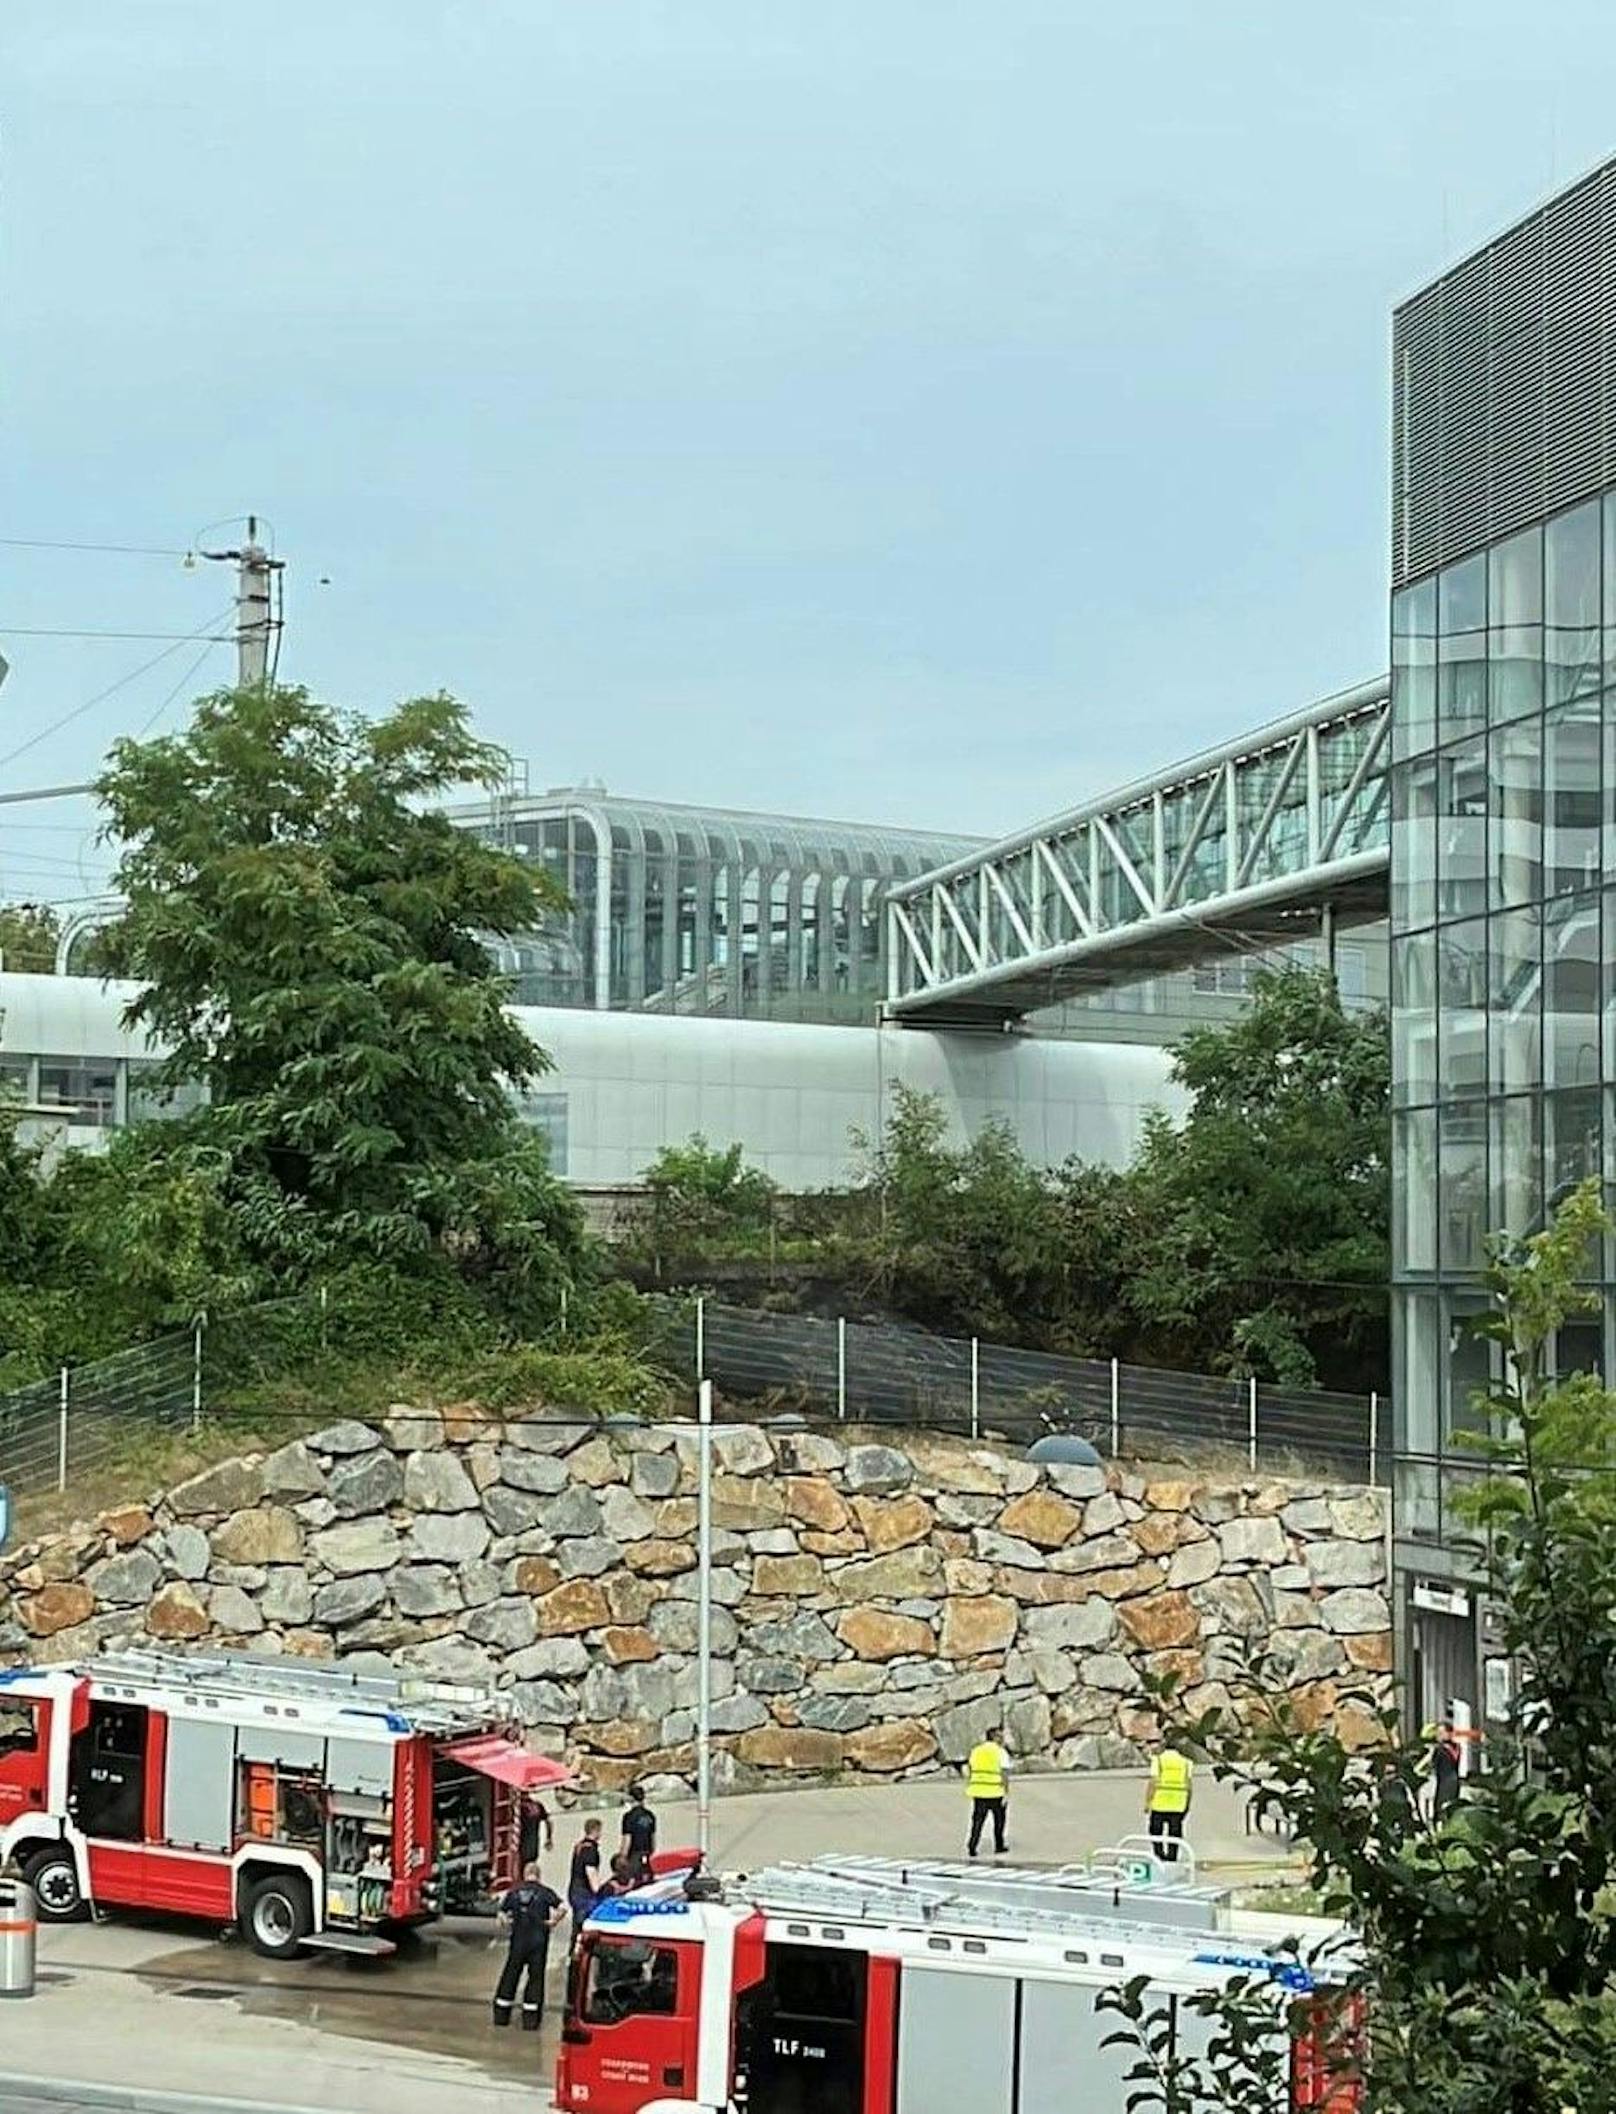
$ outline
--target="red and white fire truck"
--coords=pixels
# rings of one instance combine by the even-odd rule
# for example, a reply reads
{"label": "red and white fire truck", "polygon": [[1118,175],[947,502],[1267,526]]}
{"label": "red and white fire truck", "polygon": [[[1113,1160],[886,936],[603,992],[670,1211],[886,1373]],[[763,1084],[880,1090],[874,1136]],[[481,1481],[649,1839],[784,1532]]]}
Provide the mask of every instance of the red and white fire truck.
{"label": "red and white fire truck", "polygon": [[451,1911],[480,1909],[518,1876],[522,1793],[571,1779],[564,1765],[526,1751],[507,1704],[495,1694],[430,1682],[356,1676],[334,1667],[255,1657],[132,1651],[73,1665],[0,1669],[0,1862],[15,1856],[36,1890],[42,1920],[70,1920],[95,1907],[161,1910],[239,1926],[259,1953],[286,1957],[306,1945],[375,1955],[392,1950],[389,1931]]}
{"label": "red and white fire truck", "polygon": [[571,1972],[554,2101],[561,2114],[1074,2114],[1123,2114],[1136,2050],[1105,2045],[1121,2022],[1096,2004],[1102,1991],[1144,1976],[1185,2051],[1205,2047],[1212,2025],[1185,2000],[1245,1976],[1274,1986],[1274,2034],[1289,2039],[1289,2110],[1355,2114],[1361,2092],[1338,2055],[1357,2023],[1295,1954],[1253,1937],[1217,1891],[1167,1880],[1129,1884],[1121,1866],[1055,1874],[868,1859],[825,1859],[729,1881],[667,1879],[601,1906],[586,1920]]}

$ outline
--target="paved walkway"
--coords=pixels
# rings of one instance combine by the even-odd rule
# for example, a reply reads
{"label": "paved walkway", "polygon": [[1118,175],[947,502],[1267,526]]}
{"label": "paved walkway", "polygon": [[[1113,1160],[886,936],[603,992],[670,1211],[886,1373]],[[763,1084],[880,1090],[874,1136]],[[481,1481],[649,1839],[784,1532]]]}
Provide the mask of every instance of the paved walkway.
{"label": "paved walkway", "polygon": [[[474,2105],[480,2114],[542,2114],[549,2107],[560,1991],[560,1956],[553,1965],[546,2030],[538,2037],[493,2032],[486,2005],[498,1962],[487,1926],[460,1923],[432,1936],[415,1957],[365,1964],[319,1955],[293,1963],[268,1963],[196,1926],[123,1919],[42,1931],[37,1996],[0,2007],[0,2109],[24,2101],[30,2080],[72,2079],[111,2090],[195,2095],[226,2110],[245,2101],[343,2114],[434,2114]],[[720,1800],[714,1808],[714,1863],[731,1871],[831,1852],[951,1857],[961,1854],[968,1806],[960,1780],[943,1778],[888,1787],[801,1788]],[[1062,1864],[1142,1827],[1143,1780],[1137,1774],[1029,1777],[1011,1789],[1011,1851],[1014,1861]],[[1236,1798],[1211,1782],[1199,1786],[1189,1837],[1206,1872],[1234,1879],[1281,1858],[1273,1842],[1247,1838]],[[599,1809],[614,1834],[619,1806],[581,1804],[559,1818],[551,1875],[557,1875],[587,1813]],[[688,1803],[661,1809],[663,1845],[694,1841],[694,1807]]]}

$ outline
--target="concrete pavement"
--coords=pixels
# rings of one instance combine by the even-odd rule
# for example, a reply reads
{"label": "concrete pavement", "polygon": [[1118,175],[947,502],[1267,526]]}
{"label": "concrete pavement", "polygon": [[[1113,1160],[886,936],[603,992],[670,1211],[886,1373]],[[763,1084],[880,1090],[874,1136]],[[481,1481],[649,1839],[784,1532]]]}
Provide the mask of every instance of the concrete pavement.
{"label": "concrete pavement", "polygon": [[[55,2106],[164,2109],[176,2093],[196,2095],[191,2109],[246,2114],[242,2101],[335,2114],[444,2114],[444,2108],[475,2104],[481,2114],[544,2114],[549,2107],[562,1972],[557,1949],[543,2034],[494,2033],[487,2004],[499,1961],[486,1925],[450,1925],[393,1962],[365,1963],[318,1955],[293,1963],[269,1963],[195,1925],[122,1919],[42,1930],[38,1994],[0,2008],[0,2114],[20,2114],[31,2097]],[[962,1852],[969,1805],[957,1777],[884,1787],[805,1787],[717,1801],[714,1810],[714,1863],[731,1871],[831,1852],[954,1857]],[[1142,1827],[1143,1781],[1138,1774],[1025,1778],[1012,1788],[1010,1840],[1013,1860],[1059,1865]],[[1245,1836],[1239,1801],[1209,1781],[1198,1786],[1189,1838],[1212,1876],[1245,1879],[1283,1859],[1273,1842]],[[584,1817],[598,1810],[614,1835],[621,1802],[579,1803],[557,1817],[557,1847],[546,1866],[558,1878]],[[661,1840],[666,1847],[694,1840],[694,1808],[689,1802],[661,1809]],[[47,2098],[65,2075],[114,2097]]]}

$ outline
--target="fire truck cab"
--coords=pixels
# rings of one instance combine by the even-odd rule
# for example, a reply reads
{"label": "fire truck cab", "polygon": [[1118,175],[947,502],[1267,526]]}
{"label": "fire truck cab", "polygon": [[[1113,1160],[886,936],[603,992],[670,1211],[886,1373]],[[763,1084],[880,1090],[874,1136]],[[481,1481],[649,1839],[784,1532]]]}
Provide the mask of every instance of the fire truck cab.
{"label": "fire truck cab", "polygon": [[494,1694],[437,1683],[355,1676],[336,1667],[259,1657],[132,1651],[73,1665],[0,1669],[0,1861],[15,1856],[36,1890],[42,1920],[74,1920],[92,1905],[165,1911],[241,1927],[257,1951],[276,1958],[312,1946],[371,1955],[392,1951],[391,1931],[451,1911],[478,1911],[518,1877],[521,1792],[571,1780],[563,1764],[525,1751],[507,1703]]}
{"label": "fire truck cab", "polygon": [[1324,2007],[1295,2032],[1293,2002],[1316,1994],[1315,1974],[1286,1952],[1239,1936],[1221,1896],[1193,1887],[1106,1884],[1105,1875],[1022,1872],[868,1859],[825,1859],[726,1882],[670,1880],[602,1905],[586,1922],[572,1968],[555,2091],[559,2114],[999,2114],[1125,2114],[1135,2050],[1105,2045],[1120,2022],[1095,2004],[1102,1991],[1145,1976],[1184,2048],[1204,2048],[1212,2026],[1187,2001],[1242,1976],[1268,1979],[1275,1990],[1275,2034],[1290,2039],[1290,2110],[1354,2114],[1359,2090],[1322,2042],[1339,2038],[1341,2021]]}

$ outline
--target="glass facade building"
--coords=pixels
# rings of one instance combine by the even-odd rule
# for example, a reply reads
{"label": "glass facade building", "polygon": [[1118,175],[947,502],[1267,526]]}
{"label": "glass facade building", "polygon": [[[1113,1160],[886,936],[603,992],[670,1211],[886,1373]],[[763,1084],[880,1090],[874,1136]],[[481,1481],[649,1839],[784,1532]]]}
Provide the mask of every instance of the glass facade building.
{"label": "glass facade building", "polygon": [[513,978],[513,998],[520,1004],[812,1021],[868,1022],[885,992],[882,906],[886,887],[962,856],[979,840],[918,831],[639,801],[578,787],[537,795],[512,794],[448,810],[451,820],[546,866],[567,893],[571,907],[538,934],[495,950]]}
{"label": "glass facade building", "polygon": [[[1616,340],[1616,163],[1560,195],[1400,308],[1394,322],[1391,969],[1393,1038],[1394,1392],[1398,1447],[1421,1458],[1400,1471],[1398,1532],[1404,1570],[1465,1572],[1452,1501],[1470,1463],[1458,1436],[1477,1421],[1475,1392],[1490,1380],[1491,1346],[1474,1334],[1490,1232],[1534,1233],[1573,1184],[1616,1169],[1616,884],[1616,778],[1616,409],[1608,349]],[[1556,1349],[1559,1369],[1613,1372],[1616,1251],[1587,1257],[1604,1312],[1569,1324]],[[1433,1632],[1459,1610],[1416,1581],[1412,1604]]]}

